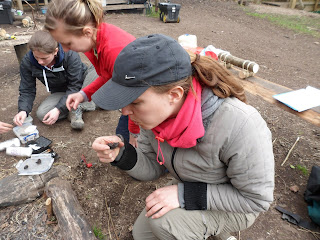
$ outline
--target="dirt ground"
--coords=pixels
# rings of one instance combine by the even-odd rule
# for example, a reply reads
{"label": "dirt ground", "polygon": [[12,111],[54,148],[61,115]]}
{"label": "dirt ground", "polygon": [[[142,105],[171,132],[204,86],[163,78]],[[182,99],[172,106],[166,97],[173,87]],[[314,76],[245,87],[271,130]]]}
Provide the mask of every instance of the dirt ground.
{"label": "dirt ground", "polygon": [[[153,33],[162,33],[177,39],[181,35],[187,33],[197,35],[198,45],[204,47],[210,45],[229,51],[234,56],[254,61],[261,66],[257,76],[292,89],[300,89],[309,85],[320,89],[320,67],[319,63],[320,49],[320,39],[275,26],[266,20],[255,18],[246,14],[246,11],[265,13],[275,12],[279,14],[293,15],[298,18],[303,15],[315,21],[320,21],[320,15],[293,10],[254,4],[244,7],[230,1],[188,0],[177,0],[181,5],[180,15],[181,23],[163,23],[157,18],[148,17],[138,12],[106,13],[105,20],[109,23],[116,25],[137,37]],[[100,164],[90,146],[96,137],[114,134],[120,112],[97,111],[84,113],[85,129],[81,132],[72,130],[67,119],[52,126],[46,126],[36,119],[35,112],[30,113],[41,135],[52,140],[52,147],[61,157],[54,163],[61,168],[61,177],[69,181],[87,217],[88,222],[94,227],[100,228],[106,239],[132,239],[131,232],[132,226],[137,216],[144,207],[144,200],[153,190],[166,184],[172,176],[167,175],[157,181],[147,182],[138,182],[111,165]],[[316,235],[289,223],[281,219],[281,215],[274,207],[278,205],[308,220],[307,207],[303,197],[309,173],[313,165],[319,165],[320,153],[320,128],[269,103],[259,97],[248,94],[249,103],[258,109],[271,130],[273,135],[275,162],[276,167],[274,201],[269,210],[259,216],[255,224],[248,229],[234,234],[239,239],[254,240],[275,239],[284,240],[299,239],[303,240],[316,239]],[[62,236],[58,225],[46,225],[46,213],[43,197],[34,202],[0,209],[0,239],[48,239],[61,240]],[[20,79],[18,62],[11,42],[7,43],[0,43],[0,95],[2,100],[0,104],[0,121],[11,122],[17,111],[18,88]],[[0,179],[17,172],[14,166],[21,158],[9,156],[0,151]],[[16,21],[13,25],[1,25],[9,34],[16,34],[18,39],[34,29],[24,29]],[[34,109],[38,107],[41,101],[47,96],[44,85],[38,85]],[[93,164],[93,168],[87,168],[79,161],[82,154]],[[293,149],[286,163],[281,165],[298,136],[300,140]],[[0,137],[1,141],[13,138],[14,134],[10,132]],[[308,173],[304,174],[298,169],[298,165],[307,169]],[[290,191],[290,186],[298,186],[299,192]],[[84,61],[88,63],[87,59],[82,55]],[[44,22],[38,21],[39,27]]]}

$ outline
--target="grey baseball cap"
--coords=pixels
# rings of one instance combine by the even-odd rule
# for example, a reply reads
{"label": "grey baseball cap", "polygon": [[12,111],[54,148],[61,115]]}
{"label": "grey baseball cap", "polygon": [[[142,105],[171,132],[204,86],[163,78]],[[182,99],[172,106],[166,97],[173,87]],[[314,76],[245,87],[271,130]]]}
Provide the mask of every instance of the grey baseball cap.
{"label": "grey baseball cap", "polygon": [[101,108],[107,110],[114,110],[122,108],[128,105],[138,98],[142,94],[151,86],[164,85],[178,81],[192,75],[192,68],[189,54],[185,51],[177,41],[167,36],[159,34],[154,34],[139,38],[127,45],[119,54],[115,62],[112,78],[106,83],[92,96],[92,100]]}

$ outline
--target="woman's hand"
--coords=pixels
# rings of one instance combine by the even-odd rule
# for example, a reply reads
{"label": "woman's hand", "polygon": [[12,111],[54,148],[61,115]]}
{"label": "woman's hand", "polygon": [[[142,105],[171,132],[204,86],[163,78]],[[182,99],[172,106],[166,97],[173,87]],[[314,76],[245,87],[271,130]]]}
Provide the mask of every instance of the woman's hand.
{"label": "woman's hand", "polygon": [[69,111],[71,111],[72,107],[75,111],[76,110],[79,104],[84,101],[84,98],[80,92],[76,93],[75,93],[68,95],[68,97],[66,101],[66,105]]}
{"label": "woman's hand", "polygon": [[[95,150],[96,151],[100,161],[106,163],[108,163],[113,162],[119,153],[120,152],[120,148],[124,146],[124,144],[118,136],[102,136],[104,137],[100,137],[96,138],[92,145],[93,150]],[[109,143],[119,143],[118,147],[117,147],[114,149],[110,149],[110,148],[107,144]]]}
{"label": "woman's hand", "polygon": [[12,130],[13,126],[13,125],[7,123],[1,122],[0,123],[0,134],[5,133],[11,130]]}
{"label": "woman's hand", "polygon": [[18,126],[22,126],[22,125],[24,122],[27,116],[27,115],[26,111],[21,111],[17,114],[16,114],[13,120],[16,125]]}
{"label": "woman's hand", "polygon": [[152,216],[152,218],[159,218],[171,210],[179,207],[178,190],[178,185],[169,185],[171,186],[167,186],[157,189],[146,198],[146,210],[147,212],[145,216],[148,217]]}
{"label": "woman's hand", "polygon": [[52,125],[57,121],[60,114],[60,111],[56,108],[54,108],[45,115],[42,121],[43,123],[48,125]]}

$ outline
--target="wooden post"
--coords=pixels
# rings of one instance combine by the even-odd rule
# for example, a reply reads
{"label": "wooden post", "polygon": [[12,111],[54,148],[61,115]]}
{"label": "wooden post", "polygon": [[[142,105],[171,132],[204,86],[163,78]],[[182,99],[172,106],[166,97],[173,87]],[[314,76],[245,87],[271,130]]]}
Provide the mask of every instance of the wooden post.
{"label": "wooden post", "polygon": [[87,223],[86,216],[78,201],[74,192],[71,187],[70,183],[66,181],[59,178],[55,178],[46,184],[46,195],[52,199],[53,211],[58,221],[59,226],[64,240],[96,240],[95,236],[89,224]]}
{"label": "wooden post", "polygon": [[318,5],[319,4],[319,0],[315,0],[314,11],[317,11]]}
{"label": "wooden post", "polygon": [[36,8],[36,10],[39,10],[39,0],[35,0]]}
{"label": "wooden post", "polygon": [[158,2],[160,1],[156,0],[155,1],[155,11],[157,14],[158,10]]}
{"label": "wooden post", "polygon": [[296,0],[292,0],[291,3],[291,9],[294,9],[296,5]]}
{"label": "wooden post", "polygon": [[47,218],[50,222],[50,219],[52,219],[53,213],[52,206],[52,202],[51,198],[48,198],[45,203],[46,207],[47,214]]}
{"label": "wooden post", "polygon": [[22,0],[16,0],[17,4],[17,7],[18,9],[23,11],[23,9]]}

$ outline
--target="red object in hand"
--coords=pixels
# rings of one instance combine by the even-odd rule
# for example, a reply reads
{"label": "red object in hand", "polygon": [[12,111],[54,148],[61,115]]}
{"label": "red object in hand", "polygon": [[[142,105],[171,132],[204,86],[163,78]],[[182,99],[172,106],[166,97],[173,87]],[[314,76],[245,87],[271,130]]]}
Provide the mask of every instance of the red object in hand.
{"label": "red object in hand", "polygon": [[88,169],[89,168],[93,166],[92,165],[91,163],[87,163],[84,155],[83,156],[82,154],[81,159],[86,165]]}

